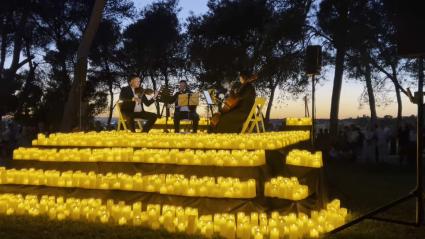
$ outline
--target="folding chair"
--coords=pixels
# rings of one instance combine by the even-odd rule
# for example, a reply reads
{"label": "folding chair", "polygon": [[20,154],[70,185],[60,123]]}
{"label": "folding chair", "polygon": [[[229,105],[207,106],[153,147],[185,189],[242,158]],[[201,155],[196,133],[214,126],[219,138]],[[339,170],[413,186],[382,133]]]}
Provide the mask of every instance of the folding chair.
{"label": "folding chair", "polygon": [[[120,105],[121,107],[121,102],[118,102],[116,105],[116,109],[118,114],[118,118],[117,131],[122,130],[128,130],[126,123],[126,121],[121,112]],[[136,118],[133,120],[137,123],[139,130],[141,130],[143,129],[142,124],[143,126],[143,119],[140,119]]]}
{"label": "folding chair", "polygon": [[262,109],[265,104],[266,100],[266,99],[261,97],[257,97],[255,100],[254,104],[248,116],[246,121],[244,122],[243,127],[241,131],[241,133],[252,133],[255,126],[257,134],[258,133],[263,132],[265,132],[264,118],[262,113]]}

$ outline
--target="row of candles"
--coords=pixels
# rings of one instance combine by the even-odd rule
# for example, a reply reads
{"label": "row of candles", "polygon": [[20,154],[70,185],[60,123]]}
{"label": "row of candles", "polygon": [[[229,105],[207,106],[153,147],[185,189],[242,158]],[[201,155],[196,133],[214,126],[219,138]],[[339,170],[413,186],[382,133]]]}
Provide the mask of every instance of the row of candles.
{"label": "row of candles", "polygon": [[256,212],[218,213],[211,215],[199,215],[197,208],[175,206],[171,205],[147,204],[145,208],[140,200],[128,205],[125,201],[104,200],[93,198],[68,198],[43,195],[39,197],[35,195],[7,194],[0,194],[0,214],[13,215],[29,215],[33,216],[46,215],[52,220],[82,220],[97,223],[112,223],[120,225],[129,225],[149,227],[156,230],[161,228],[171,232],[181,232],[189,234],[198,234],[210,238],[215,234],[228,239],[259,239],[268,238],[272,239],[285,238],[291,238],[295,239],[309,237],[316,238],[320,235],[344,224],[347,216],[347,209],[341,207],[338,198],[327,204],[326,209],[318,211],[312,211],[310,217],[302,213],[297,214],[293,213],[283,215],[275,210],[269,214]]}
{"label": "row of candles", "polygon": [[[167,118],[163,117],[161,118],[160,118],[155,121],[155,125],[163,125],[167,123],[170,126],[174,124],[174,122],[173,118],[168,118],[168,120],[166,123],[166,119]],[[202,126],[205,125],[209,125],[209,121],[208,119],[204,117],[200,117],[198,124],[198,125]],[[189,121],[189,122],[182,121],[179,123],[183,125],[186,124],[190,124],[193,122]]]}
{"label": "row of candles", "polygon": [[203,177],[191,176],[188,178],[180,174],[161,174],[143,175],[139,173],[132,175],[121,173],[96,174],[95,172],[68,171],[62,172],[56,170],[28,169],[7,169],[0,167],[0,184],[44,185],[58,187],[68,187],[94,189],[102,189],[107,190],[111,189],[132,191],[153,192],[170,195],[177,195],[195,197],[235,198],[254,198],[256,195],[256,182],[253,178],[246,181],[241,181],[237,178],[221,177]]}
{"label": "row of candles", "polygon": [[298,201],[307,198],[309,194],[308,186],[304,185],[301,185],[296,177],[287,178],[279,176],[275,178],[272,178],[268,181],[265,182],[265,187],[264,192],[265,196],[270,197],[275,197],[283,199],[293,200]]}
{"label": "row of candles", "polygon": [[286,158],[286,164],[290,165],[303,166],[307,167],[320,168],[323,166],[322,153],[321,151],[317,151],[314,153],[312,153],[306,150],[300,150],[294,149],[289,152]]}
{"label": "row of candles", "polygon": [[39,145],[46,146],[81,146],[85,147],[89,146],[100,147],[135,147],[152,148],[205,149],[244,149],[251,150],[256,149],[260,150],[269,149],[278,149],[304,141],[309,139],[310,135],[309,131],[295,131],[273,132],[250,134],[188,134],[144,133],[135,133],[120,131],[105,131],[101,132],[96,132],[60,133],[56,133],[46,136],[43,134],[38,134],[38,138],[32,141],[33,146]]}
{"label": "row of candles", "polygon": [[32,148],[25,148],[21,147],[13,151],[13,159],[18,160],[28,160],[51,161],[62,162],[60,161],[87,162],[136,162],[166,164],[191,165],[220,166],[259,166],[265,164],[265,150],[259,150],[249,151],[245,150],[196,150],[188,149],[184,150],[172,149],[147,149],[135,150],[132,148],[110,148],[88,149],[89,148],[80,149],[76,148],[72,149],[54,149]]}
{"label": "row of candles", "polygon": [[312,125],[312,118],[306,117],[302,118],[286,118],[286,125],[289,126],[308,126]]}

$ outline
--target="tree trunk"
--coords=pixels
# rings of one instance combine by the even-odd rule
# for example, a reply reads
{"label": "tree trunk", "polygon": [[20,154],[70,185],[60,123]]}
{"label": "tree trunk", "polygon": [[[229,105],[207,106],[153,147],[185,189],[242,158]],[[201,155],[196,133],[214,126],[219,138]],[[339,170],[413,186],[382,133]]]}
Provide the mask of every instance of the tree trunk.
{"label": "tree trunk", "polygon": [[111,79],[108,83],[108,85],[110,97],[109,113],[108,117],[107,126],[109,127],[111,124],[112,117],[113,113],[114,105],[114,100],[113,87],[113,83]]}
{"label": "tree trunk", "polygon": [[18,25],[18,30],[15,34],[14,39],[14,43],[12,59],[9,69],[12,74],[15,74],[16,72],[19,68],[19,64],[20,56],[22,48],[22,44],[23,38],[22,38],[29,15],[29,11],[25,11],[22,16]]}
{"label": "tree trunk", "polygon": [[334,79],[331,104],[330,119],[330,133],[332,137],[333,137],[337,136],[338,130],[338,122],[339,106],[340,98],[342,83],[344,67],[344,61],[346,50],[345,46],[341,46],[337,48],[335,68]]}
{"label": "tree trunk", "polygon": [[[169,81],[167,72],[165,69],[164,74],[164,82],[165,86],[164,86],[167,90],[169,87]],[[166,107],[166,116],[170,116],[170,111],[169,107]],[[159,103],[157,103],[157,107],[158,115],[160,114]]]}
{"label": "tree trunk", "polygon": [[30,42],[26,42],[25,53],[29,60],[28,62],[29,70],[28,74],[25,80],[25,82],[22,88],[21,97],[19,97],[18,101],[18,105],[17,109],[15,113],[18,114],[23,114],[28,117],[28,111],[26,105],[25,107],[25,102],[28,98],[31,85],[35,78],[35,72],[37,65],[32,62],[30,46]]}
{"label": "tree trunk", "polygon": [[398,129],[401,125],[402,119],[402,102],[400,90],[399,88],[395,86],[396,95],[397,103],[397,127]]}
{"label": "tree trunk", "polygon": [[402,106],[401,91],[403,90],[400,85],[398,81],[397,72],[397,63],[391,65],[392,73],[392,77],[390,78],[392,81],[394,85],[396,93],[397,105],[397,129],[401,126],[402,120]]}
{"label": "tree trunk", "polygon": [[270,119],[271,110],[274,98],[276,87],[277,89],[277,84],[273,84],[270,80],[269,91],[270,89],[270,95],[269,100],[267,106],[266,112],[265,119],[266,124],[268,124]]}
{"label": "tree trunk", "polygon": [[79,46],[77,53],[77,60],[74,72],[74,80],[71,87],[65,107],[61,125],[61,131],[68,132],[79,123],[79,130],[83,130],[87,124],[87,120],[82,119],[86,114],[87,107],[83,107],[89,103],[83,97],[83,93],[85,88],[87,69],[87,57],[94,37],[97,31],[102,15],[106,0],[96,0],[92,10],[90,19]]}
{"label": "tree trunk", "polygon": [[107,80],[108,90],[110,97],[110,101],[108,118],[107,123],[108,129],[110,125],[112,118],[114,106],[114,101],[113,88],[114,76],[111,72],[108,61],[106,58],[103,58],[104,67],[105,67],[107,75]]}
{"label": "tree trunk", "polygon": [[365,78],[369,104],[371,115],[371,122],[372,128],[375,124],[376,126],[377,121],[376,104],[373,90],[372,81],[372,77],[370,64],[367,62],[365,66]]}
{"label": "tree trunk", "polygon": [[0,76],[4,69],[5,59],[6,59],[7,43],[6,37],[7,37],[6,31],[3,31],[2,36],[2,40],[0,50]]}

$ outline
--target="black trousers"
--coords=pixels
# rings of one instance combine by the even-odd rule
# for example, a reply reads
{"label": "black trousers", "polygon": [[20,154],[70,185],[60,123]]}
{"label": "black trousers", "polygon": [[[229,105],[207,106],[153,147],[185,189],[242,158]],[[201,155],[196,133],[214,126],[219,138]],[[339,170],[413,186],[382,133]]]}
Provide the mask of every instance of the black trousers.
{"label": "black trousers", "polygon": [[185,119],[189,119],[193,121],[192,128],[193,132],[196,133],[198,128],[199,120],[200,120],[199,116],[196,112],[190,111],[191,112],[181,111],[176,111],[174,114],[174,125],[175,133],[178,133],[180,129],[180,120]]}
{"label": "black trousers", "polygon": [[122,112],[123,116],[126,121],[128,128],[133,132],[135,132],[135,124],[134,119],[136,118],[140,118],[146,120],[147,120],[145,124],[144,123],[142,132],[149,132],[152,127],[154,124],[157,118],[157,114],[150,112],[143,111],[141,112]]}

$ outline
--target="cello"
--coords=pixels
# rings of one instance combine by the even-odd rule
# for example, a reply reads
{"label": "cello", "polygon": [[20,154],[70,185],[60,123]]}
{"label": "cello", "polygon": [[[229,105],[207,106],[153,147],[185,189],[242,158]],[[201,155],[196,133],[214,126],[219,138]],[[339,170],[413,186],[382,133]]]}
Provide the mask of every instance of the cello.
{"label": "cello", "polygon": [[250,79],[244,81],[243,83],[237,84],[237,82],[233,85],[229,95],[223,102],[223,104],[222,109],[218,112],[213,114],[211,120],[210,124],[212,128],[216,127],[220,121],[221,115],[230,111],[238,106],[241,100],[240,94],[244,86],[249,83],[253,82],[258,79],[257,75],[252,75]]}

